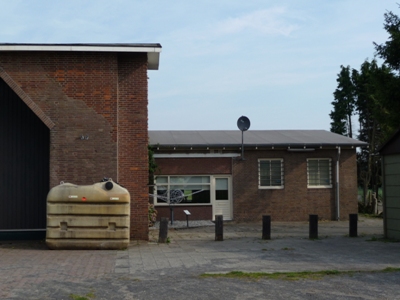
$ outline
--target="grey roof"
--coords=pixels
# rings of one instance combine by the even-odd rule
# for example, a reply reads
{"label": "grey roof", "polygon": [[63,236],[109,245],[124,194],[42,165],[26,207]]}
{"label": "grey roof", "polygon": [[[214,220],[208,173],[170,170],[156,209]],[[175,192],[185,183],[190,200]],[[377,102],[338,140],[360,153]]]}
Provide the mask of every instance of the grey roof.
{"label": "grey roof", "polygon": [[[324,130],[250,130],[244,132],[244,144],[247,146],[252,146],[299,147],[339,146],[358,147],[367,146],[367,143],[363,142]],[[240,130],[214,130],[212,131],[149,131],[149,141],[150,145],[157,145],[171,147],[200,147],[204,146],[211,147],[233,147],[240,146],[242,142],[242,135]]]}

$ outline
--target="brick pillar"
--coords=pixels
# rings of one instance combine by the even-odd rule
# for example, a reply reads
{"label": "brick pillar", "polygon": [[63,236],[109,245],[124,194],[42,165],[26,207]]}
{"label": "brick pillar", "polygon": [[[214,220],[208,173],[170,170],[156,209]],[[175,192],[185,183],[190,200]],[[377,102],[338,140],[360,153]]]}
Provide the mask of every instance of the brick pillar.
{"label": "brick pillar", "polygon": [[131,239],[137,239],[148,240],[148,154],[147,150],[148,140],[148,99],[147,76],[147,56],[145,53],[134,56],[121,54],[118,55],[118,180],[122,185],[128,189],[131,195],[131,227],[130,232]]}

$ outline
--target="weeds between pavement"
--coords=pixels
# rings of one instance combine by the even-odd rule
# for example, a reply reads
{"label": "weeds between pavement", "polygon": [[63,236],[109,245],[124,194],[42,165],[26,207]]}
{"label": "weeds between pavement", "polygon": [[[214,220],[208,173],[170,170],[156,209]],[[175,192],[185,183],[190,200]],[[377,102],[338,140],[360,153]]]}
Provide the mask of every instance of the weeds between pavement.
{"label": "weeds between pavement", "polygon": [[232,278],[252,280],[259,280],[263,278],[279,280],[299,280],[304,279],[319,280],[326,276],[341,275],[349,275],[351,276],[355,274],[366,273],[379,273],[400,272],[400,268],[389,268],[391,267],[380,270],[372,271],[340,271],[336,270],[314,271],[290,272],[277,272],[273,273],[257,272],[248,272],[234,271],[227,273],[209,273],[201,274],[200,277],[206,278],[208,277],[217,278]]}

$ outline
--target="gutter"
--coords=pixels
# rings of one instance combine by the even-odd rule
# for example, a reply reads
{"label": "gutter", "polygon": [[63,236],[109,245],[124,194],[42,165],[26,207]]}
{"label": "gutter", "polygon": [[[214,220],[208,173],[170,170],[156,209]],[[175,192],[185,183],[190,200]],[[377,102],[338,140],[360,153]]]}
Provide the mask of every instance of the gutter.
{"label": "gutter", "polygon": [[[301,143],[294,143],[290,144],[284,143],[278,144],[244,144],[244,147],[251,150],[251,148],[257,149],[258,148],[269,148],[273,149],[275,148],[279,148],[294,149],[292,151],[296,151],[295,149],[306,149],[313,148],[314,150],[321,149],[331,149],[340,147],[353,149],[359,147],[364,147],[364,144],[340,144],[318,143],[320,144],[312,143],[307,144]],[[241,149],[242,145],[240,144],[178,144],[170,144],[154,143],[150,142],[150,146],[157,148],[169,149],[173,148],[180,149],[195,149],[216,148],[236,148]],[[307,151],[313,151],[312,149]]]}
{"label": "gutter", "polygon": [[127,44],[118,43],[114,44],[92,44],[88,43],[76,44],[26,44],[22,43],[18,44],[5,43],[0,43],[0,51],[63,51],[86,52],[157,52],[157,53],[161,52],[161,45],[156,43],[152,44],[151,43],[145,44]]}
{"label": "gutter", "polygon": [[0,52],[14,52],[18,51],[39,52],[103,52],[126,53],[146,53],[148,60],[148,70],[158,70],[159,66],[160,54],[162,48],[160,44],[124,44],[120,43],[114,44],[22,44],[24,43],[18,44],[0,43]]}
{"label": "gutter", "polygon": [[235,153],[179,153],[173,154],[175,153],[159,154],[155,153],[153,154],[154,158],[230,158],[239,157],[240,155],[241,154]]}

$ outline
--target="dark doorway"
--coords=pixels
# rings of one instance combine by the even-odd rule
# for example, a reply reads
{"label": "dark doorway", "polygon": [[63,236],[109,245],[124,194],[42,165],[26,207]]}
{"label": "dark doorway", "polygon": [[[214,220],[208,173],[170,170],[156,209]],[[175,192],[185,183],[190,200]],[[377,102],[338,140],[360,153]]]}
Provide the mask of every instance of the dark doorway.
{"label": "dark doorway", "polygon": [[22,232],[27,238],[45,234],[46,222],[46,198],[49,188],[49,157],[50,131],[34,113],[4,81],[0,78],[0,239],[8,239],[20,236]]}

